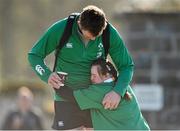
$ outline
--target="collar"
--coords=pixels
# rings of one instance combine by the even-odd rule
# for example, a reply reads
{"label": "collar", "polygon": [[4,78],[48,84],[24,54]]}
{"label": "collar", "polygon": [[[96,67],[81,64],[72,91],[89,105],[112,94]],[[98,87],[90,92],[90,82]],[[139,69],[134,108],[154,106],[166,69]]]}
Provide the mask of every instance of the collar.
{"label": "collar", "polygon": [[104,81],[104,83],[108,83],[113,82],[113,79],[111,78],[108,79]]}

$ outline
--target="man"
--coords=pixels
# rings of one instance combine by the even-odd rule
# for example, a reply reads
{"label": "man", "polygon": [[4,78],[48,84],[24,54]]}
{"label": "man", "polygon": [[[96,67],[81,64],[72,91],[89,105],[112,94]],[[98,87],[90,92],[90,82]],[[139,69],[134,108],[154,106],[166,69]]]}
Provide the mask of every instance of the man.
{"label": "man", "polygon": [[22,87],[18,89],[17,102],[17,109],[10,111],[6,117],[4,122],[2,126],[2,129],[5,130],[42,130],[43,128],[41,119],[38,114],[33,108],[33,100],[34,96],[30,89],[26,87],[22,86],[24,87]]}
{"label": "man", "polygon": [[[57,62],[56,71],[62,71],[68,73],[68,78],[65,82],[65,86],[60,88],[67,88],[73,90],[79,89],[83,87],[87,87],[90,83],[90,70],[92,61],[100,57],[105,57],[104,48],[102,42],[102,33],[105,28],[107,24],[105,15],[102,10],[95,6],[86,6],[77,18],[73,24],[72,30],[72,34],[69,39],[69,40],[61,50],[58,56]],[[110,44],[109,53],[118,70],[120,73],[117,83],[112,91],[106,94],[102,103],[105,109],[115,109],[118,105],[122,97],[123,97],[132,78],[133,70],[133,62],[120,36],[114,27],[110,24]],[[32,67],[40,78],[47,83],[52,87],[57,90],[59,90],[61,84],[61,80],[58,76],[56,72],[52,72],[44,63],[44,58],[49,54],[55,50],[63,33],[67,20],[67,18],[57,22],[51,26],[34,46],[29,53],[28,56],[29,61]],[[78,106],[64,99],[56,91],[55,96],[55,115],[53,127],[55,129],[73,129],[75,128],[82,129],[82,127],[91,127],[91,121],[89,111],[81,111]]]}

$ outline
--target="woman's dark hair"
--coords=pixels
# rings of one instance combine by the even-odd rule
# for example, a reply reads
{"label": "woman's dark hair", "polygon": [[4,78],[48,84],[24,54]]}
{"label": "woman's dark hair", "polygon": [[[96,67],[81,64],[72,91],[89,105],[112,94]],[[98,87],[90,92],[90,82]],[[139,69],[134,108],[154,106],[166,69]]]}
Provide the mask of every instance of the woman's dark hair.
{"label": "woman's dark hair", "polygon": [[[106,59],[98,58],[97,60],[93,61],[91,66],[98,66],[97,69],[98,73],[101,75],[106,75],[108,72],[115,80],[114,81],[116,82],[118,78],[117,76],[117,72],[115,68],[111,62],[104,60]],[[127,100],[131,100],[132,98],[132,96],[127,90],[124,96],[125,99]]]}
{"label": "woman's dark hair", "polygon": [[117,72],[115,68],[111,62],[107,61],[106,60],[102,58],[98,58],[97,60],[93,61],[92,65],[90,66],[95,66],[95,65],[99,67],[97,69],[99,74],[102,75],[106,75],[108,72],[115,80],[116,82],[117,80]]}
{"label": "woman's dark hair", "polygon": [[91,33],[92,33],[93,36],[97,36],[105,27],[106,20],[105,13],[103,12],[104,11],[95,6],[91,5],[86,7],[85,7],[81,13],[79,18],[80,24],[82,28],[82,29],[87,30]]}

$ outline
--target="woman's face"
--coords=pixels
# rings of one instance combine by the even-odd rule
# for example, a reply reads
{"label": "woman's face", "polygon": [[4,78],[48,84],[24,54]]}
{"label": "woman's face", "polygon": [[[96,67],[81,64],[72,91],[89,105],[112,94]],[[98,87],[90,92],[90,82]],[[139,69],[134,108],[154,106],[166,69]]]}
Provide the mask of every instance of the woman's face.
{"label": "woman's face", "polygon": [[98,66],[92,66],[91,69],[91,82],[94,84],[102,83],[104,81],[104,77],[99,75],[98,70]]}

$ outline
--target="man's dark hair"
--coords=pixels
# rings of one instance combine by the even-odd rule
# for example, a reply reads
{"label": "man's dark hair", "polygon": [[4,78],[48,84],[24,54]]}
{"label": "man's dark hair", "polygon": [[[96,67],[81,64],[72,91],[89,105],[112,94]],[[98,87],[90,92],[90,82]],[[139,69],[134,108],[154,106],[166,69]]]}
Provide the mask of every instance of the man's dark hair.
{"label": "man's dark hair", "polygon": [[92,33],[93,36],[97,36],[101,31],[105,29],[106,24],[106,20],[105,13],[103,12],[104,11],[95,6],[91,5],[86,7],[85,7],[81,13],[79,18],[80,24],[82,28],[82,29],[87,30],[91,33]]}
{"label": "man's dark hair", "polygon": [[117,72],[115,68],[111,62],[104,60],[106,59],[98,58],[97,60],[93,61],[92,65],[90,66],[96,66],[94,65],[98,66],[97,70],[100,75],[106,75],[108,72],[115,80],[116,82],[117,80]]}

